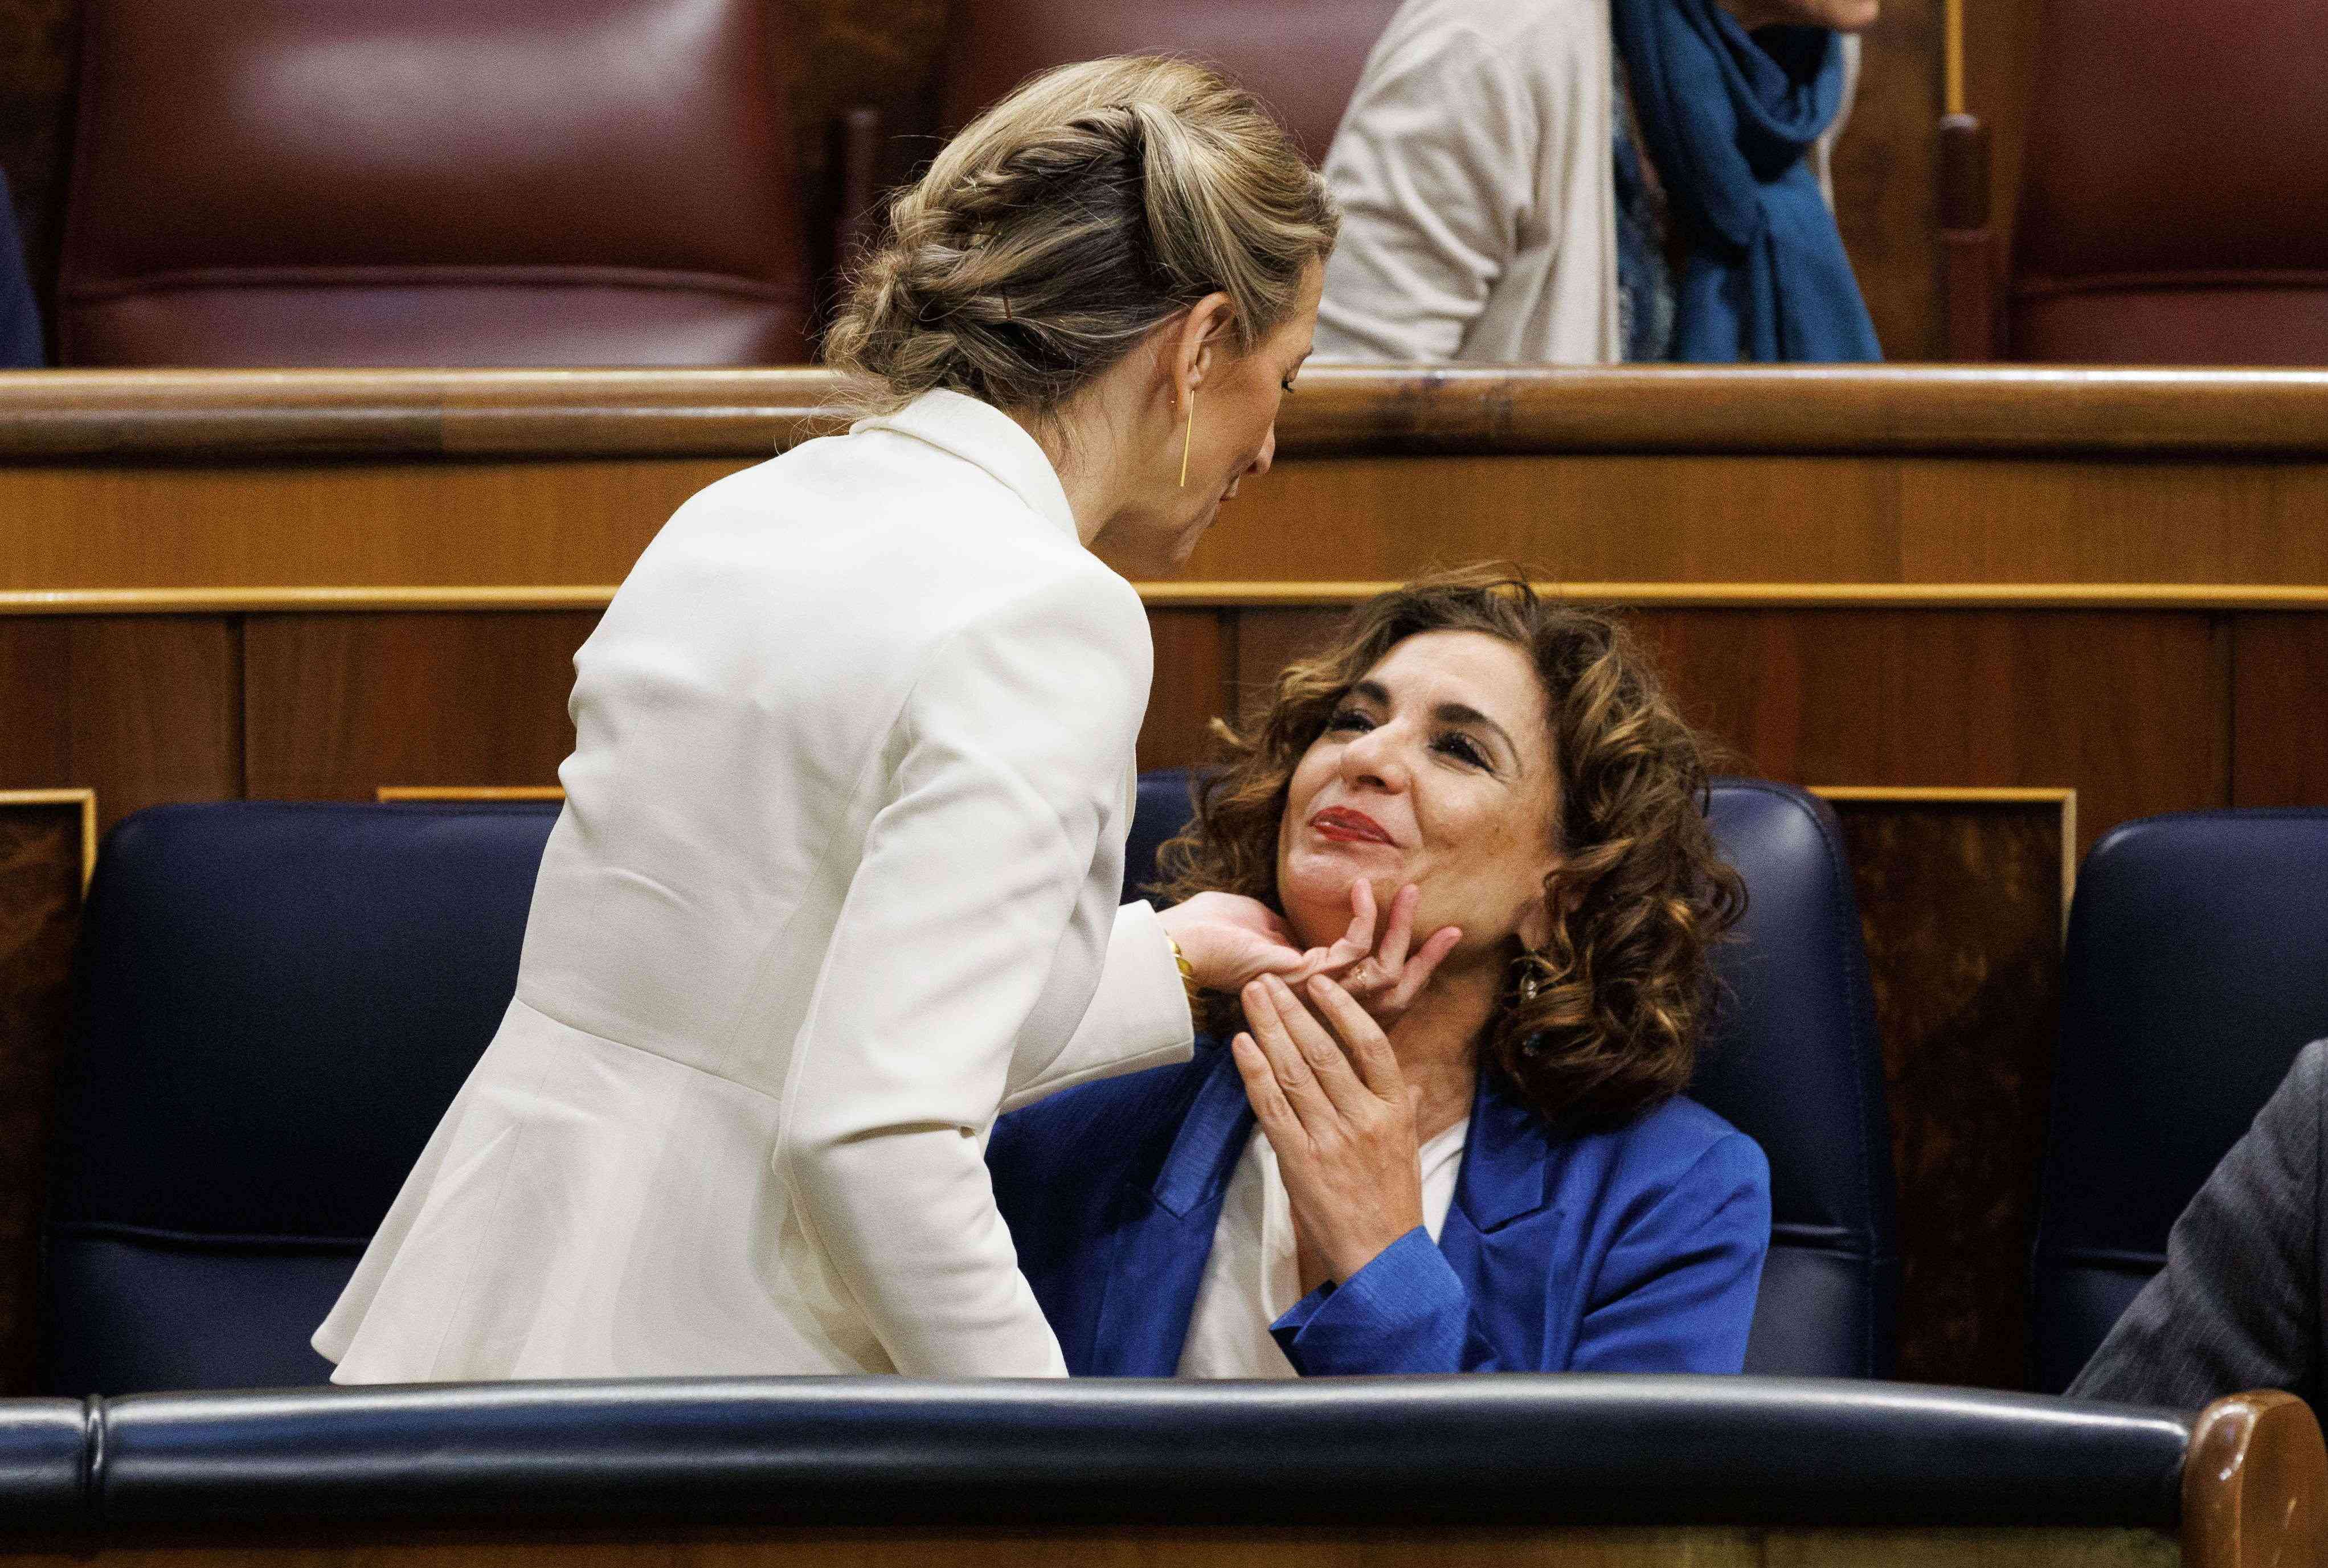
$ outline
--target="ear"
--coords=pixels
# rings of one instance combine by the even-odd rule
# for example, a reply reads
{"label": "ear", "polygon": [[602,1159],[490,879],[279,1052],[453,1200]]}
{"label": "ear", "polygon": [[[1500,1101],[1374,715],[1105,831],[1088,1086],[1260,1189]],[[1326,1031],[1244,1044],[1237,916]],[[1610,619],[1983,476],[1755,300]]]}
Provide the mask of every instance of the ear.
{"label": "ear", "polygon": [[1565,920],[1573,914],[1582,890],[1564,882],[1557,885],[1550,895],[1544,891],[1547,880],[1558,870],[1558,860],[1544,868],[1544,877],[1539,878],[1539,892],[1523,910],[1516,934],[1529,952],[1540,952],[1549,945],[1555,925]]}
{"label": "ear", "polygon": [[1232,304],[1227,294],[1216,290],[1191,305],[1168,340],[1167,357],[1172,403],[1177,410],[1185,398],[1200,390],[1207,377],[1216,373],[1220,355],[1226,353],[1226,340],[1232,319]]}

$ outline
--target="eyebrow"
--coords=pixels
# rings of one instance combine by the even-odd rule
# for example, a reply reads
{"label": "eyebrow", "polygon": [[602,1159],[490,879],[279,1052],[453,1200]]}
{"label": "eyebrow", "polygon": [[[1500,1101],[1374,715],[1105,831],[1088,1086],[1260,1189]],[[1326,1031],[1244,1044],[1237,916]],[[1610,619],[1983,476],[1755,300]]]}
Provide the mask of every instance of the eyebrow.
{"label": "eyebrow", "polygon": [[[1523,767],[1521,753],[1507,730],[1486,714],[1466,704],[1456,702],[1442,702],[1432,709],[1432,718],[1442,722],[1481,728],[1491,732],[1502,741],[1516,769]],[[1376,681],[1361,681],[1352,689],[1355,694],[1387,709],[1392,705],[1389,691]]]}

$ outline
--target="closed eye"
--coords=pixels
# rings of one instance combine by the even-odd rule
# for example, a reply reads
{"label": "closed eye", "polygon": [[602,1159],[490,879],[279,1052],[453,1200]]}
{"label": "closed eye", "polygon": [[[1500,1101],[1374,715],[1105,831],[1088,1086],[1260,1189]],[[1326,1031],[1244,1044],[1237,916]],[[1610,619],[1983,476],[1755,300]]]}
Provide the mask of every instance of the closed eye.
{"label": "closed eye", "polygon": [[1325,727],[1328,732],[1346,731],[1364,732],[1375,728],[1375,721],[1361,709],[1352,707],[1337,710]]}

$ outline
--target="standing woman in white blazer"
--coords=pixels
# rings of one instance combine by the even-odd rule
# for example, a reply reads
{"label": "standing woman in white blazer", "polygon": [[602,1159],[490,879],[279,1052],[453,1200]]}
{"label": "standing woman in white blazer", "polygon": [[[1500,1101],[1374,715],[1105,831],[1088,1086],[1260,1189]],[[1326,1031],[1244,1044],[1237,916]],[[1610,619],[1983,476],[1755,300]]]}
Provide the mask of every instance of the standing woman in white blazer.
{"label": "standing woman in white blazer", "polygon": [[827,342],[830,359],[872,384],[872,416],[691,497],[650,544],[577,657],[565,805],[541,863],[512,1004],[314,1342],[344,1382],[752,1373],[1061,1376],[1061,1351],[1021,1273],[981,1158],[998,1112],[1075,1083],[1179,1059],[1192,1040],[1187,991],[1366,957],[1370,928],[1328,952],[1298,953],[1264,906],[1215,894],[1162,914],[1115,903],[1152,653],[1141,602],[1124,577],[1176,568],[1243,476],[1268,469],[1278,402],[1308,350],[1337,215],[1321,183],[1253,98],[1189,62],[1126,58],[1064,68],[1032,82],[965,130],[902,197]]}

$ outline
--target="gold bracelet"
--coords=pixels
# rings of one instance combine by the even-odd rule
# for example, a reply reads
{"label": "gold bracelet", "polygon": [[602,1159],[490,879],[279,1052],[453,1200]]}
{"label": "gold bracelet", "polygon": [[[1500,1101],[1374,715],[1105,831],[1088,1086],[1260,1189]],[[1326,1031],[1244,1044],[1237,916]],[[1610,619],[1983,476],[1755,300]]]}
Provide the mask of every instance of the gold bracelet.
{"label": "gold bracelet", "polygon": [[1176,939],[1167,933],[1167,939],[1180,976],[1185,994],[1193,1010],[1198,1000],[1201,990],[1197,981],[1192,966]]}

